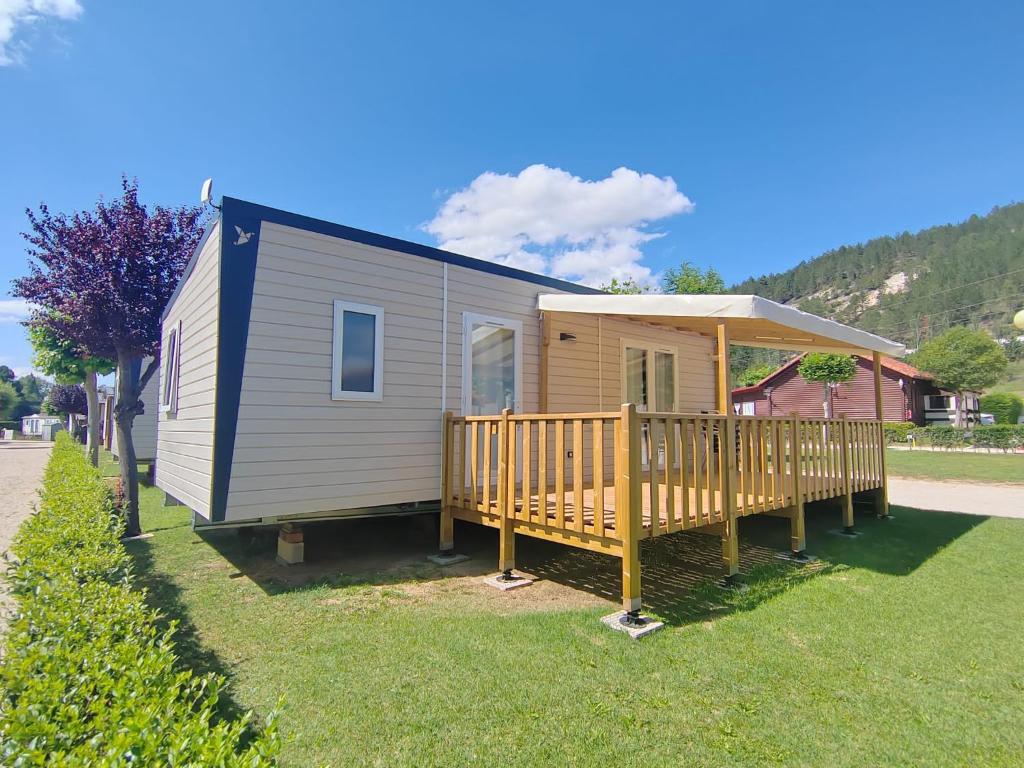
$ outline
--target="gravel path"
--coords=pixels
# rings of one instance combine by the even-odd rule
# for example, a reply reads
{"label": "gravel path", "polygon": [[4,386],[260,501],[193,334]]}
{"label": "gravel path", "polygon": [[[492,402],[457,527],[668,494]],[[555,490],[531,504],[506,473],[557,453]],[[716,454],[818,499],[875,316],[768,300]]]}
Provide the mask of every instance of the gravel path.
{"label": "gravel path", "polygon": [[[37,502],[37,491],[52,444],[35,441],[0,441],[0,553],[6,553],[13,537],[22,521],[32,513]],[[10,605],[3,577],[4,566],[0,561],[0,635],[6,627],[6,618]]]}
{"label": "gravel path", "polygon": [[1024,518],[1024,485],[969,483],[902,478],[889,476],[889,501],[893,504],[927,510],[1005,517]]}

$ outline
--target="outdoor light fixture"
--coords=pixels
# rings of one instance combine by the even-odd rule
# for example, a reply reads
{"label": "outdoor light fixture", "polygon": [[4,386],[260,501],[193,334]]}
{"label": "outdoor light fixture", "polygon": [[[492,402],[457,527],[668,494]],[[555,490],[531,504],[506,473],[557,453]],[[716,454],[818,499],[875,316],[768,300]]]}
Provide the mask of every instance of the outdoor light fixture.
{"label": "outdoor light fixture", "polygon": [[559,341],[575,342],[577,339],[576,335],[571,333],[565,332],[560,332],[559,337]]}

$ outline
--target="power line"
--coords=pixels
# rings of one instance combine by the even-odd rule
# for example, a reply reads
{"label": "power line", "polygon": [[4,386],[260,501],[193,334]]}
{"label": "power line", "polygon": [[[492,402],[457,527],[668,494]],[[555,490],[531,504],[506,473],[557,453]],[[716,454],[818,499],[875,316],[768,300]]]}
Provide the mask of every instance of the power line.
{"label": "power line", "polygon": [[1003,277],[1024,272],[1024,268],[1019,268],[964,284],[918,296],[907,296],[900,300],[892,302],[887,304],[887,308],[898,306],[912,300],[928,298],[959,290]]}
{"label": "power line", "polygon": [[[934,312],[922,313],[921,317],[931,318],[938,317],[954,312],[979,306],[996,301],[1006,301],[1016,298],[1024,297],[1024,291],[1019,293],[1011,294],[1004,296],[994,297],[972,304],[964,305]],[[905,327],[911,327],[920,321],[920,317],[915,320],[907,320],[894,324],[877,326],[875,332],[882,331],[889,331],[898,330]]]}

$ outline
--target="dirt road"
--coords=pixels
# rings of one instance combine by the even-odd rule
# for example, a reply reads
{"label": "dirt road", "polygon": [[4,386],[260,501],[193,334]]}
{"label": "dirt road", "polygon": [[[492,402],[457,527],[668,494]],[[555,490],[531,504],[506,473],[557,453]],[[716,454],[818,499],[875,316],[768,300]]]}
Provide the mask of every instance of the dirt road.
{"label": "dirt road", "polygon": [[889,477],[889,498],[891,504],[906,506],[926,510],[944,511],[993,516],[1024,518],[1024,485],[987,484],[940,481]]}
{"label": "dirt road", "polygon": [[[35,441],[0,441],[0,553],[6,552],[14,535],[22,521],[31,514],[37,501],[36,494],[52,444]],[[9,604],[6,586],[3,580],[4,563],[0,561],[0,633],[4,631]]]}

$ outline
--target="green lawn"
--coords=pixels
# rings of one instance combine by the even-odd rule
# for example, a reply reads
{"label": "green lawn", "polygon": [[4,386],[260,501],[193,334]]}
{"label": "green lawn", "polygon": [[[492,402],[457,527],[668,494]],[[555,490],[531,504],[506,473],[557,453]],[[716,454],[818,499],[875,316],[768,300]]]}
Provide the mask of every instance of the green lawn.
{"label": "green lawn", "polygon": [[889,449],[887,453],[887,469],[891,476],[922,478],[941,480],[957,480],[979,482],[1017,483],[1024,484],[1024,455],[1016,454],[959,452],[955,451],[899,450]]}
{"label": "green lawn", "polygon": [[1019,395],[1024,396],[1024,359],[1019,361],[1011,362],[1008,371],[1008,378],[1004,381],[989,389],[988,392],[1011,392]]}
{"label": "green lawn", "polygon": [[456,525],[458,548],[475,556],[453,574],[423,563],[434,545],[434,531],[409,519],[325,524],[307,530],[307,564],[290,569],[275,565],[273,535],[245,538],[229,532],[196,535],[183,508],[164,508],[159,490],[143,489],[143,524],[155,536],[129,544],[152,600],[180,624],[179,650],[185,662],[227,674],[231,681],[230,708],[253,708],[262,717],[283,697],[282,723],[289,766],[640,765],[743,766],[747,765],[1024,765],[1024,571],[1024,521],[895,509],[890,522],[857,515],[862,537],[851,540],[827,534],[841,519],[834,508],[809,513],[809,548],[822,559],[801,569],[773,559],[789,542],[786,521],[758,517],[743,520],[741,556],[750,589],[745,594],[723,593],[708,583],[719,558],[717,539],[690,534],[662,537],[644,547],[645,605],[670,623],[662,632],[636,643],[603,627],[597,619],[615,607],[605,599],[617,591],[617,560],[520,538],[519,565],[543,577],[527,589],[503,594],[480,584],[480,576],[493,568],[498,544],[493,531]]}

